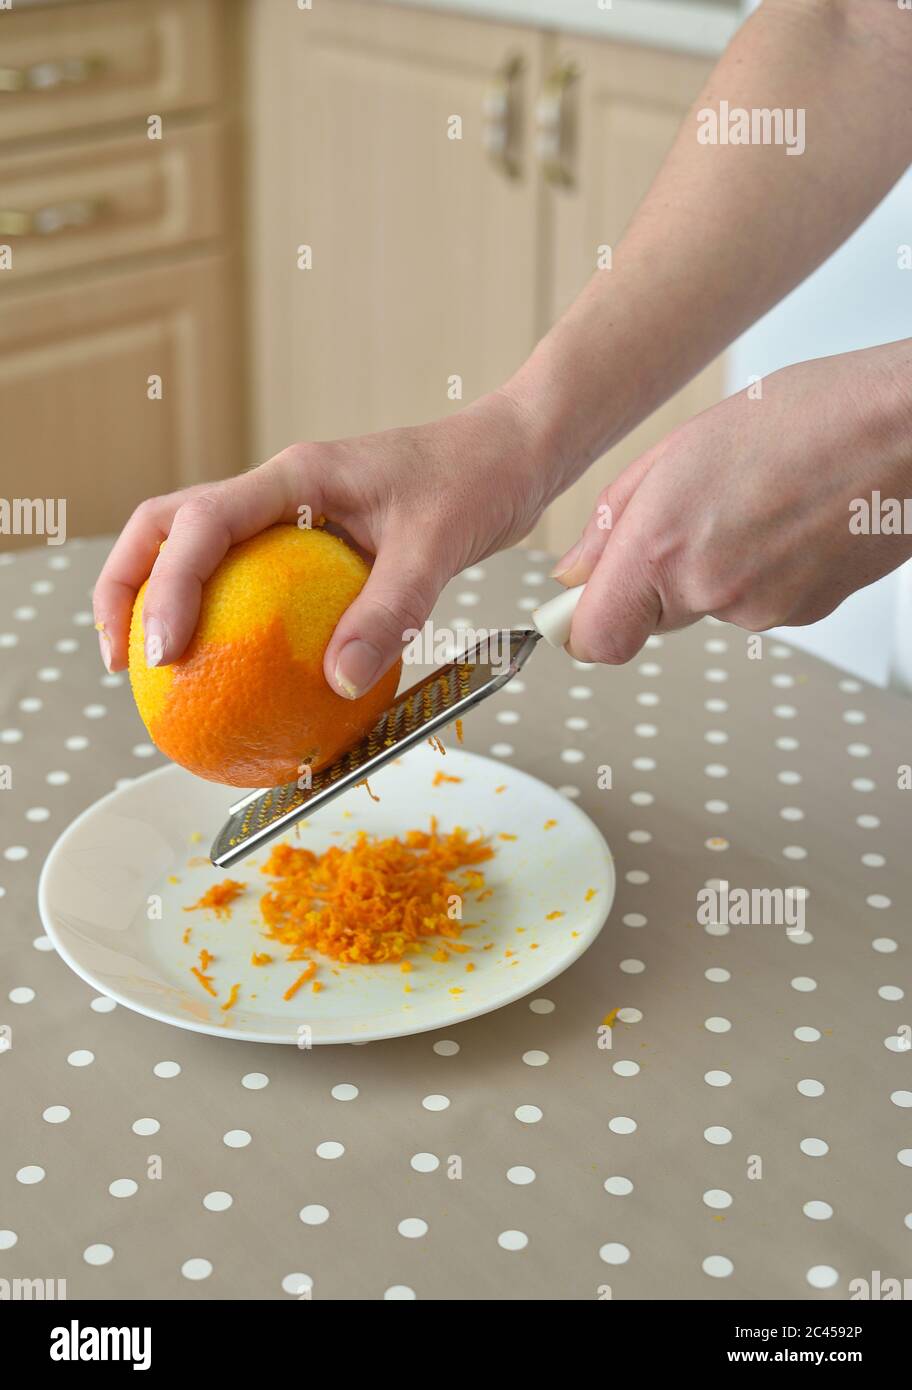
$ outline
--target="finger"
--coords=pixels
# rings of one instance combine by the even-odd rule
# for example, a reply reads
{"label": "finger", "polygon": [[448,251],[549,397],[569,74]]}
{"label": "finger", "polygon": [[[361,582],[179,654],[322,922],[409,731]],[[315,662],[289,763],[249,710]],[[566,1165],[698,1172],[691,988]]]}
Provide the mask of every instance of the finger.
{"label": "finger", "polygon": [[364,588],[339,621],[324,657],[324,672],[330,685],[348,698],[357,698],[371,688],[401,654],[408,633],[422,628],[444,584],[450,576],[441,569],[439,557],[430,545],[416,547],[414,536],[388,532],[383,538],[379,554]]}
{"label": "finger", "polygon": [[311,465],[305,472],[299,469],[292,484],[288,465],[279,457],[247,473],[201,490],[177,508],[166,543],[155,560],[144,599],[143,622],[147,665],[160,665],[172,662],[183,653],[197,625],[203,585],[231,547],[277,522],[297,520],[302,497],[317,517],[323,510],[319,469]]}
{"label": "finger", "polygon": [[578,660],[616,665],[625,663],[635,656],[662,620],[662,598],[641,561],[642,546],[628,527],[628,535],[620,528],[613,537],[611,545],[606,546],[589,577],[575,613],[567,649]]}
{"label": "finger", "polygon": [[190,498],[212,485],[201,484],[191,488],[147,500],[134,510],[103,565],[93,591],[93,608],[103,661],[110,672],[121,669],[127,665],[129,627],[136,594],[148,576],[179,507]]}
{"label": "finger", "polygon": [[599,494],[596,504],[579,541],[558,561],[551,572],[551,576],[567,587],[573,587],[586,582],[597,564],[614,528],[619,521],[628,503],[655,461],[658,449],[653,449],[633,462]]}

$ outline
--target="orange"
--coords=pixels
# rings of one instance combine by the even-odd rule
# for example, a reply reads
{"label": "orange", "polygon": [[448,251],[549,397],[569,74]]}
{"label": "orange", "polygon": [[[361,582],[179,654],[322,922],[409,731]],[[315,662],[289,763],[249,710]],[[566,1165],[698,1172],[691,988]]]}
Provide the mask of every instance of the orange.
{"label": "orange", "polygon": [[306,762],[316,771],[369,730],[395,697],[399,676],[399,662],[364,697],[349,701],[328,687],[322,668],[323,656],[338,619],[361,590],[369,572],[366,562],[340,539],[322,530],[277,525],[231,549],[204,586],[200,617],[193,637],[182,657],[169,665],[149,668],[145,663],[142,615],[146,584],[140,589],[134,605],[129,642],[129,672],[136,705],[152,740],[165,755],[202,778],[239,787],[264,787],[296,780]]}

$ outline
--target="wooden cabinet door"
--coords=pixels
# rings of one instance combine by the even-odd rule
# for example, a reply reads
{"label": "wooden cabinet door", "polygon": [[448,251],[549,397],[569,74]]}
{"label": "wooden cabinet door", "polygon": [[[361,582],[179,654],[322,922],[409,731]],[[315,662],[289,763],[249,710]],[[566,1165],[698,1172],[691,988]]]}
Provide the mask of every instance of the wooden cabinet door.
{"label": "wooden cabinet door", "polygon": [[[194,482],[235,472],[246,462],[239,455],[240,426],[233,355],[237,334],[229,311],[236,269],[222,256],[209,256],[155,269],[83,280],[79,287],[15,292],[4,295],[0,329],[0,495],[6,499],[67,498],[67,533],[77,535],[117,531],[143,498]],[[0,547],[35,543],[34,538],[3,535]],[[161,399],[150,398],[149,377],[161,378]]]}
{"label": "wooden cabinet door", "polygon": [[[301,10],[293,3],[251,0],[247,43],[251,59],[251,279],[256,448],[261,457],[299,439],[335,437],[425,420],[459,407],[459,378],[463,404],[502,382],[530,350],[542,327],[541,185],[532,149],[532,113],[541,78],[542,37],[530,31],[433,12],[345,0]],[[514,175],[486,151],[499,76],[512,64],[519,70],[512,82]],[[298,268],[298,247],[311,247],[312,269]]]}
{"label": "wooden cabinet door", "polygon": [[[562,38],[549,43],[548,76],[568,68],[574,73],[565,95],[567,135],[564,163],[568,183],[549,183],[548,210],[551,245],[549,312],[552,320],[559,316],[598,267],[599,247],[615,247],[667,154],[682,120],[711,69],[713,60],[598,40]],[[592,466],[586,475],[553,504],[536,533],[536,540],[560,554],[573,543],[592,511],[598,490],[624,467],[685,420],[719,400],[724,386],[720,358]]]}

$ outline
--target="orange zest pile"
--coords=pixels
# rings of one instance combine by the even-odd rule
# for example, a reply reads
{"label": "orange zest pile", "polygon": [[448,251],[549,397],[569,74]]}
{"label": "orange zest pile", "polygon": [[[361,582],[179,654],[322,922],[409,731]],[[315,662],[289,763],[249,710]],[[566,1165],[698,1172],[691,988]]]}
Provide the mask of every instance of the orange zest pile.
{"label": "orange zest pile", "polygon": [[[359,831],[353,846],[346,851],[334,845],[319,856],[308,849],[278,845],[261,871],[274,880],[260,904],[267,937],[291,948],[289,959],[308,959],[308,952],[318,952],[342,963],[376,963],[401,961],[407,953],[420,952],[427,938],[442,937],[453,943],[470,925],[448,915],[454,898],[484,888],[484,874],[466,867],[492,859],[494,852],[481,837],[472,841],[461,827],[442,835],[432,817],[430,832],[412,830],[400,838],[377,839]],[[306,970],[290,993],[312,976]]]}

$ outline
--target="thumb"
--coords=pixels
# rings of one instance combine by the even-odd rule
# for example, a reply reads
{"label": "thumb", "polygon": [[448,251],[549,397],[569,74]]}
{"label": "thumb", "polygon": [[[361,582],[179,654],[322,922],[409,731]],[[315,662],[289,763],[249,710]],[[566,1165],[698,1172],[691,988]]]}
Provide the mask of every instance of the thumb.
{"label": "thumb", "polygon": [[408,630],[422,628],[448,576],[439,571],[439,559],[416,547],[414,537],[387,534],[364,588],[340,619],[324,656],[324,674],[331,687],[349,699],[355,699],[366,693],[401,655]]}

